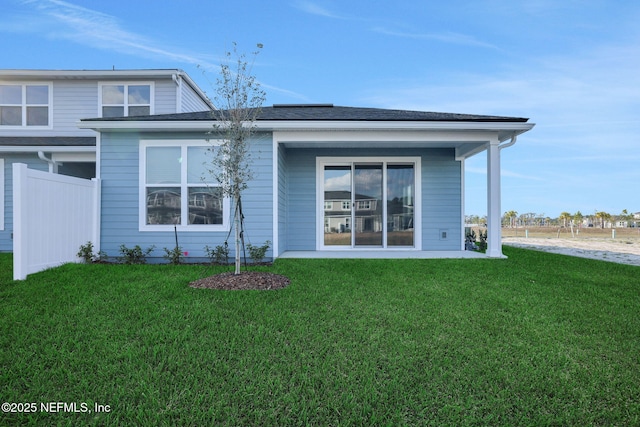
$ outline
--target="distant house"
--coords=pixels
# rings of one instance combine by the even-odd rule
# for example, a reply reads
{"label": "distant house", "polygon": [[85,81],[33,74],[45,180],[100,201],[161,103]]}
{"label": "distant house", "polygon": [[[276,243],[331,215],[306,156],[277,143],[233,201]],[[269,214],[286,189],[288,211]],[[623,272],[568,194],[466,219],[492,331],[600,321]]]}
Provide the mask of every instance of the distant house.
{"label": "distant house", "polygon": [[[254,177],[243,197],[246,237],[256,245],[271,240],[272,246],[266,257],[309,256],[419,256],[423,255],[460,256],[464,254],[464,168],[466,158],[487,151],[488,233],[488,257],[501,257],[500,150],[515,143],[516,137],[534,127],[524,118],[333,106],[329,104],[312,105],[276,105],[263,108],[251,144]],[[161,114],[160,110],[148,116],[84,118],[78,126],[81,132],[98,132],[97,174],[102,182],[101,249],[113,256],[121,244],[162,247],[173,246],[175,229],[180,237],[180,244],[191,257],[205,256],[203,247],[221,245],[228,236],[232,221],[230,201],[221,195],[214,180],[205,171],[203,163],[210,160],[208,148],[219,143],[221,136],[213,133],[217,113],[208,111]]]}
{"label": "distant house", "polygon": [[90,117],[102,118],[170,114],[209,110],[211,105],[207,97],[185,72],[177,69],[153,70],[12,70],[2,69],[0,73],[0,172],[0,197],[3,207],[0,211],[0,251],[12,251],[12,163],[25,163],[31,168],[85,178],[96,177],[101,168],[99,155],[100,135],[89,129],[78,128],[78,120]]}

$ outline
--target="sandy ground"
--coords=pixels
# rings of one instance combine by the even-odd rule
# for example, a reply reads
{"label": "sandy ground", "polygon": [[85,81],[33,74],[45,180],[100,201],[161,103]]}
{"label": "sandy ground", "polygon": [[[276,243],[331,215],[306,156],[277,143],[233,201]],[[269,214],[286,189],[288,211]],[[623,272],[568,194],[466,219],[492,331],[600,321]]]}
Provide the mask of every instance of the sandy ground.
{"label": "sandy ground", "polygon": [[601,239],[595,238],[591,239],[551,238],[535,238],[513,237],[506,237],[502,239],[504,245],[519,247],[555,253],[632,265],[640,266],[640,240],[618,239]]}

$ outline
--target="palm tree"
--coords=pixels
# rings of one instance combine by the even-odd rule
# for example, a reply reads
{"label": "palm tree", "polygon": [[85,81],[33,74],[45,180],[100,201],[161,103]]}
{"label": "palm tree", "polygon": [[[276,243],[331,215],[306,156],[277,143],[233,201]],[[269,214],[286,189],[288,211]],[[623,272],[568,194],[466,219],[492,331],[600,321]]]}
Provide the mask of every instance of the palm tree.
{"label": "palm tree", "polygon": [[514,220],[517,216],[517,212],[513,210],[505,212],[504,216],[508,221],[510,229],[511,228],[513,228],[514,224]]}
{"label": "palm tree", "polygon": [[597,213],[596,211],[595,217],[600,219],[601,227],[602,228],[604,228],[605,224],[605,221],[610,219],[611,217],[612,216],[608,213],[602,211],[598,211]]}
{"label": "palm tree", "polygon": [[571,215],[570,213],[565,211],[560,214],[559,219],[563,222],[563,226],[566,227],[567,225],[567,220],[569,220],[571,219]]}

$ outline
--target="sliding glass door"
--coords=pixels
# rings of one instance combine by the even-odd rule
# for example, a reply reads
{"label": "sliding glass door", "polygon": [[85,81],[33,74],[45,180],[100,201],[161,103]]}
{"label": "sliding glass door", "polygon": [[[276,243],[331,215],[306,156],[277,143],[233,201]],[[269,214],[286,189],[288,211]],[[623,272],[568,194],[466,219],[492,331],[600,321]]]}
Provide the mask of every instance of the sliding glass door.
{"label": "sliding glass door", "polygon": [[322,175],[319,181],[323,197],[320,201],[322,210],[322,248],[415,248],[416,198],[418,159],[399,158],[395,161],[373,158],[350,161],[325,159],[319,160],[319,169]]}

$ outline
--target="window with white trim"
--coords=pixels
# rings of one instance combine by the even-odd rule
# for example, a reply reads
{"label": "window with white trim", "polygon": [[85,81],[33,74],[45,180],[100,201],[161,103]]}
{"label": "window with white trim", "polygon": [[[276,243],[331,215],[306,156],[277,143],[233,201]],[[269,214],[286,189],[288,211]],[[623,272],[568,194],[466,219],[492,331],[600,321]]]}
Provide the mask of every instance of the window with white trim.
{"label": "window with white trim", "polygon": [[213,231],[228,230],[229,199],[223,197],[222,190],[209,172],[214,148],[203,141],[141,141],[140,157],[141,161],[140,174],[141,189],[140,194],[140,230],[173,230],[174,225],[186,231]]}
{"label": "window with white trim", "polygon": [[43,83],[36,84],[0,84],[0,127],[51,127],[51,84]]}
{"label": "window with white trim", "polygon": [[318,205],[329,200],[341,202],[342,211],[318,211],[321,227],[317,227],[318,249],[374,248],[421,248],[420,171],[421,158],[417,157],[402,157],[320,157],[316,158],[318,192],[317,201]]}
{"label": "window with white trim", "polygon": [[101,108],[101,117],[110,117],[143,116],[153,114],[153,83],[123,83],[113,84],[101,83],[99,86],[99,93]]}

